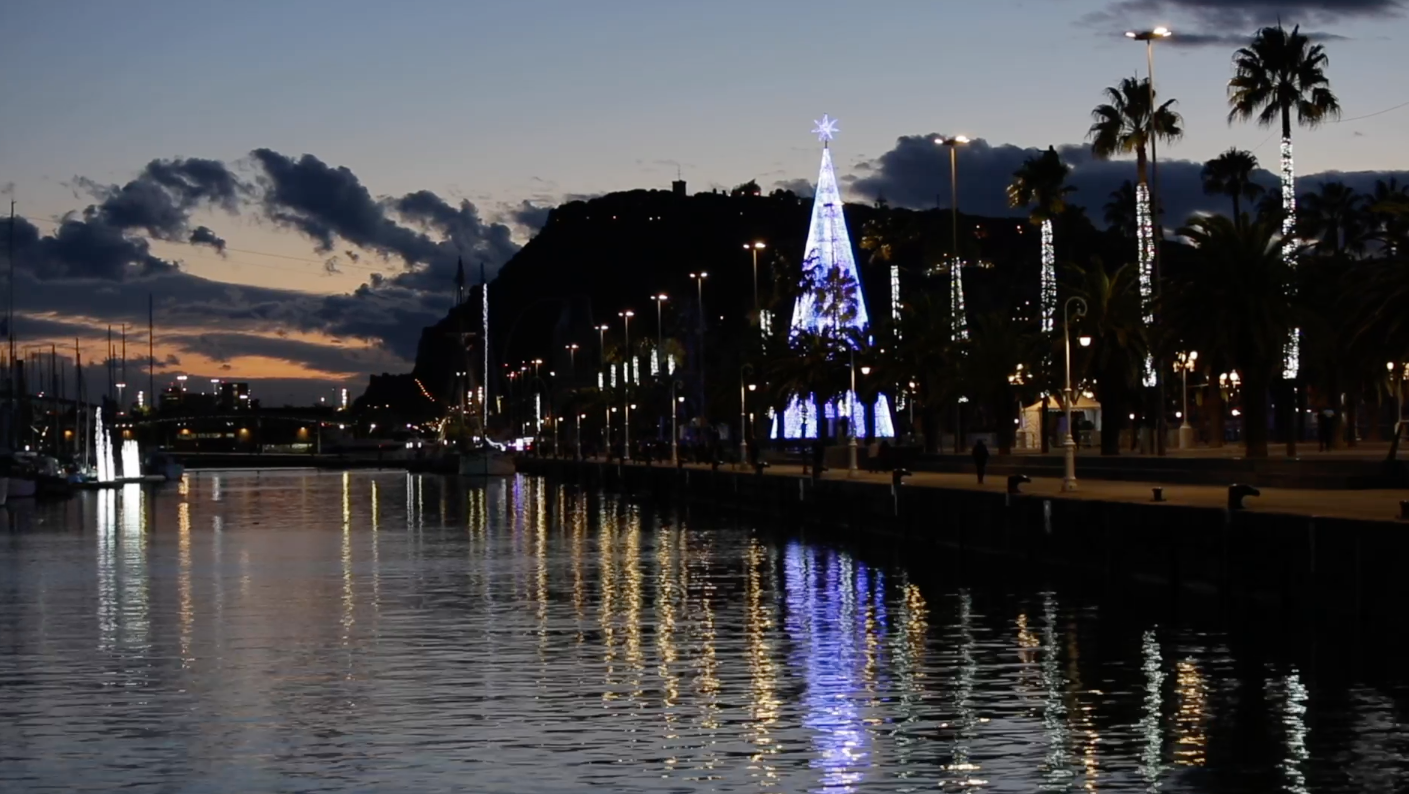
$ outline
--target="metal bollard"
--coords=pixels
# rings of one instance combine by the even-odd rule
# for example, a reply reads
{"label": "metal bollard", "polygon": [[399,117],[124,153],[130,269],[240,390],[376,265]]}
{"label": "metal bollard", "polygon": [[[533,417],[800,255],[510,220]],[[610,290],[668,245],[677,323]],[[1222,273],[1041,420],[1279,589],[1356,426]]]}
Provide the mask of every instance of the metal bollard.
{"label": "metal bollard", "polygon": [[1014,474],[1007,477],[1007,494],[1021,494],[1020,485],[1024,483],[1030,483],[1031,479],[1027,475],[1021,474]]}
{"label": "metal bollard", "polygon": [[754,464],[755,474],[761,476],[764,469],[769,468],[770,464],[766,461],[759,460]]}
{"label": "metal bollard", "polygon": [[1155,502],[1164,502],[1163,489],[1162,487],[1152,487],[1153,496],[1152,501]]}
{"label": "metal bollard", "polygon": [[903,477],[913,476],[909,470],[902,468],[896,468],[891,471],[892,486],[897,487],[903,484]]}
{"label": "metal bollard", "polygon": [[1261,496],[1260,491],[1254,487],[1249,485],[1236,483],[1229,486],[1228,493],[1228,510],[1232,511],[1246,509],[1242,499],[1248,496]]}
{"label": "metal bollard", "polygon": [[1405,521],[1409,521],[1409,500],[1401,500],[1399,503],[1401,512],[1400,513],[1399,519]]}

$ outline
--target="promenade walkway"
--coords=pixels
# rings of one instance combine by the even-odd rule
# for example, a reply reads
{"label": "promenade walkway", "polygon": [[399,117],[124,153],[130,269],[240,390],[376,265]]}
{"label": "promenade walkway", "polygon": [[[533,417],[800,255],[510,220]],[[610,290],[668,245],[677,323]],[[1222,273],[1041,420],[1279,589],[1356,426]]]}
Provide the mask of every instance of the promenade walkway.
{"label": "promenade walkway", "polygon": [[[1351,490],[1333,491],[1278,488],[1261,488],[1261,496],[1246,498],[1247,511],[1377,521],[1394,521],[1400,514],[1399,501],[1409,499],[1409,490]],[[1023,493],[1054,498],[1151,503],[1153,487],[1163,487],[1166,504],[1221,508],[1227,504],[1227,486],[1197,485],[1166,485],[1161,483],[1091,480],[1078,480],[1079,490],[1073,493],[1062,493],[1060,478],[1037,477],[1020,487]],[[990,476],[979,486],[973,473],[958,474],[919,472],[905,479],[906,487],[932,487],[1003,492],[1006,488],[1006,477]],[[823,478],[890,484],[890,474],[828,470]],[[783,464],[765,469],[765,476],[804,476],[802,466]],[[686,464],[686,468],[708,471],[708,465]],[[1409,522],[1401,522],[1408,531]],[[627,465],[645,465],[634,462]]]}

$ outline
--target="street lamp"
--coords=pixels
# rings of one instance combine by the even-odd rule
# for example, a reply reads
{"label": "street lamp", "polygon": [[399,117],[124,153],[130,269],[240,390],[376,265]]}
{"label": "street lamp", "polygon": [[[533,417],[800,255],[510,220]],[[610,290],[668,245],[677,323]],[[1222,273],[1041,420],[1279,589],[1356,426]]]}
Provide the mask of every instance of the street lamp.
{"label": "street lamp", "polygon": [[700,382],[700,393],[701,397],[700,414],[703,415],[707,413],[704,397],[705,365],[705,317],[703,309],[702,290],[702,282],[709,274],[702,271],[698,273],[690,273],[689,277],[697,282],[697,308],[699,319],[699,361],[698,366]]}
{"label": "street lamp", "polygon": [[[630,353],[629,332],[629,323],[635,312],[628,309],[618,313],[623,320],[625,330],[624,357],[628,374],[631,367],[632,357]],[[623,453],[622,460],[630,461],[629,434],[629,425],[630,409],[628,405],[624,414],[623,430]],[[623,377],[623,397],[624,403],[629,395],[629,377]]]}
{"label": "street lamp", "polygon": [[115,385],[118,391],[118,410],[120,414],[124,409],[124,401],[123,394],[127,384],[124,382],[120,382]]}
{"label": "street lamp", "polygon": [[1182,374],[1182,420],[1179,430],[1179,449],[1184,450],[1192,449],[1194,445],[1193,429],[1189,422],[1187,377],[1189,372],[1195,368],[1198,355],[1197,351],[1189,351],[1176,354],[1175,369]]}
{"label": "street lamp", "polygon": [[[1151,241],[1153,256],[1151,262],[1151,293],[1156,298],[1161,294],[1161,264],[1162,220],[1160,216],[1157,141],[1155,122],[1157,108],[1156,100],[1153,44],[1158,40],[1171,36],[1172,32],[1166,27],[1160,26],[1146,31],[1128,31],[1124,34],[1128,39],[1146,42],[1150,115],[1146,137],[1149,143],[1150,201],[1150,211],[1153,234]],[[1159,409],[1156,413],[1156,449],[1158,454],[1164,454],[1165,440],[1164,396],[1165,392],[1163,372],[1158,366],[1154,368]],[[1181,429],[1181,448],[1183,442]]]}
{"label": "street lamp", "polygon": [[1403,363],[1387,362],[1387,367],[1392,378],[1397,367],[1399,377],[1395,388],[1396,404],[1396,411],[1394,427],[1395,436],[1397,440],[1401,433],[1401,428],[1404,421],[1404,384],[1409,363]]}
{"label": "street lamp", "polygon": [[684,396],[677,396],[676,393],[677,388],[683,385],[680,381],[673,381],[670,388],[671,401],[671,464],[675,466],[678,462],[678,451],[677,447],[678,431],[677,426],[678,404],[684,400]]}
{"label": "street lamp", "polygon": [[743,245],[743,249],[751,252],[752,256],[753,274],[753,283],[754,305],[755,313],[758,313],[760,306],[758,287],[758,277],[757,272],[758,256],[758,252],[766,247],[765,243],[761,241],[757,241],[751,244],[747,243]]}
{"label": "street lamp", "polygon": [[[1068,298],[1063,307],[1064,319],[1065,375],[1065,391],[1066,437],[1063,442],[1065,463],[1065,470],[1062,488],[1063,492],[1073,492],[1077,490],[1077,483],[1075,471],[1075,443],[1072,431],[1072,416],[1073,394],[1071,382],[1071,343],[1070,330],[1071,308],[1074,301],[1078,306],[1076,314],[1077,319],[1086,316],[1087,304],[1081,297],[1073,296]],[[1082,348],[1090,345],[1090,337],[1084,336],[1079,340]]]}
{"label": "street lamp", "polygon": [[740,370],[740,390],[741,404],[740,427],[740,462],[746,465],[748,460],[747,451],[747,422],[746,391],[753,391],[757,387],[753,384],[746,384],[746,374],[751,376],[754,372],[752,365],[745,363]]}
{"label": "street lamp", "polygon": [[570,355],[570,380],[575,381],[575,354],[580,346],[574,343],[565,346]]}
{"label": "street lamp", "polygon": [[951,169],[951,214],[952,218],[951,265],[957,274],[958,263],[959,259],[958,255],[957,176],[957,147],[969,143],[971,139],[962,135],[949,137],[939,137],[935,139],[935,143],[949,148]]}
{"label": "street lamp", "polygon": [[664,302],[668,300],[668,296],[662,292],[662,294],[650,296],[657,306],[658,334],[657,346],[655,354],[656,363],[658,372],[663,371],[665,367],[662,355],[663,349],[663,337],[662,306]]}

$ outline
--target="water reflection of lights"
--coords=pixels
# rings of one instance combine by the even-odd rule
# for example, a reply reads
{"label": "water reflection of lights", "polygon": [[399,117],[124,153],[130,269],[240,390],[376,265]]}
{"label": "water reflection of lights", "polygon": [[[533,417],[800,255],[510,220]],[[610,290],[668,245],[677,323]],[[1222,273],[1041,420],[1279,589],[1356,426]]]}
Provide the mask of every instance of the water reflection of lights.
{"label": "water reflection of lights", "polygon": [[1066,788],[1074,774],[1071,764],[1071,734],[1068,724],[1068,710],[1064,696],[1066,682],[1061,671],[1057,626],[1058,616],[1057,602],[1053,593],[1046,591],[1043,595],[1041,638],[1029,637],[1040,650],[1040,678],[1043,696],[1042,721],[1047,747],[1042,769],[1044,781],[1049,789]]}
{"label": "water reflection of lights", "polygon": [[641,706],[644,689],[644,668],[642,644],[642,603],[643,593],[641,565],[641,521],[638,508],[632,507],[626,518],[623,558],[623,573],[625,596],[624,618],[625,622],[625,658],[631,679],[629,701],[635,706]]}
{"label": "water reflection of lights", "polygon": [[[700,568],[694,612],[690,613],[690,588],[682,583],[682,589],[686,595],[686,609],[698,640],[698,673],[695,679],[695,691],[700,707],[699,726],[705,734],[706,750],[700,765],[704,770],[713,771],[719,762],[716,748],[716,733],[720,727],[720,714],[719,696],[721,685],[716,645],[717,631],[713,605],[716,586],[709,569],[713,554],[708,535],[698,535],[702,539],[696,553],[685,553],[684,566]],[[687,544],[691,535],[684,538]]]}
{"label": "water reflection of lights", "polygon": [[119,508],[122,533],[120,541],[121,559],[120,617],[124,644],[145,650],[148,642],[149,616],[149,585],[147,572],[144,492],[139,484],[122,485]]}
{"label": "water reflection of lights", "polygon": [[[668,746],[679,739],[675,723],[677,717],[676,712],[680,696],[679,676],[675,668],[678,656],[675,638],[677,624],[676,605],[680,593],[675,581],[674,532],[662,525],[657,531],[655,560],[656,576],[655,618],[656,622],[655,637],[658,662],[657,673],[661,681],[662,698],[661,711],[665,726],[662,738]],[[672,769],[678,760],[672,755],[663,760],[667,770]]]}
{"label": "water reflection of lights", "polygon": [[178,585],[180,609],[180,651],[182,668],[187,668],[194,660],[191,655],[191,638],[194,619],[194,607],[192,595],[191,566],[191,527],[190,504],[183,500],[178,507],[178,546],[179,564]]}
{"label": "water reflection of lights", "polygon": [[[812,731],[817,756],[811,764],[821,770],[821,791],[855,791],[870,764],[869,737],[861,714],[852,697],[857,687],[857,665],[854,640],[855,622],[841,619],[847,602],[853,603],[855,582],[841,574],[852,569],[849,554],[815,551],[792,542],[786,551],[784,570],[788,609],[785,625],[795,647],[791,668],[802,669],[806,684],[804,725]],[[825,582],[816,554],[830,555]]]}
{"label": "water reflection of lights", "polygon": [[1176,680],[1178,704],[1175,720],[1176,733],[1174,754],[1176,765],[1201,766],[1206,762],[1205,752],[1207,741],[1205,730],[1208,686],[1196,660],[1186,659],[1176,663]]}
{"label": "water reflection of lights", "polygon": [[[351,539],[351,513],[350,472],[342,473],[342,513],[340,557],[342,566],[342,617],[341,621],[342,631],[341,640],[344,648],[350,648],[352,631],[355,621],[355,601]],[[351,677],[350,667],[346,676]]]}
{"label": "water reflection of lights", "polygon": [[616,592],[615,542],[616,520],[615,510],[608,510],[604,499],[598,538],[599,623],[602,634],[602,647],[604,679],[603,701],[608,705],[616,698],[615,683],[616,640],[614,615]]}
{"label": "water reflection of lights", "polygon": [[548,517],[542,507],[542,502],[540,498],[539,508],[535,517],[534,549],[535,579],[534,602],[537,623],[538,645],[538,653],[540,664],[540,688],[544,687],[548,655],[548,634],[547,629],[548,607],[548,578],[547,555]]}
{"label": "water reflection of lights", "polygon": [[1284,779],[1285,790],[1293,794],[1306,794],[1308,790],[1303,766],[1309,757],[1306,741],[1307,733],[1306,716],[1309,694],[1298,673],[1294,671],[1288,675],[1267,681],[1269,701],[1277,703],[1280,708],[1284,742],[1286,747],[1286,756],[1278,765]]}
{"label": "water reflection of lights", "polygon": [[211,476],[212,484],[212,490],[211,501],[218,502],[222,500],[222,481],[220,475],[216,474]]}
{"label": "water reflection of lights", "polygon": [[[913,735],[909,732],[919,720],[924,696],[924,666],[925,638],[928,632],[927,607],[919,588],[906,581],[900,588],[902,596],[898,606],[898,630],[891,639],[892,667],[899,686],[898,710],[900,727],[895,736],[895,755],[901,770],[897,776],[904,778],[928,772],[928,768],[912,771],[910,767],[912,754],[930,742],[930,738]],[[884,591],[878,587],[875,602],[883,607],[885,603]]]}
{"label": "water reflection of lights", "polygon": [[96,493],[97,531],[97,572],[98,576],[97,591],[97,620],[99,628],[99,649],[106,652],[114,648],[116,641],[118,616],[116,574],[117,524],[116,505],[116,493],[104,488]]}
{"label": "water reflection of lights", "polygon": [[772,609],[764,605],[763,566],[768,564],[764,550],[756,539],[752,539],[744,555],[747,570],[746,609],[746,629],[752,700],[750,706],[751,728],[755,752],[750,758],[750,772],[765,787],[776,785],[778,773],[771,757],[780,751],[770,733],[777,724],[782,703],[777,694],[777,668],[772,657],[772,648],[768,638],[773,624]]}
{"label": "water reflection of lights", "polygon": [[1141,774],[1149,789],[1156,789],[1162,769],[1162,748],[1163,744],[1161,718],[1162,706],[1162,688],[1165,677],[1162,665],[1162,653],[1155,631],[1149,630],[1144,633],[1142,640],[1142,670],[1145,676],[1145,693],[1143,703],[1143,714],[1139,724],[1139,729],[1144,739],[1144,747],[1141,754]]}
{"label": "water reflection of lights", "polygon": [[979,786],[987,783],[966,774],[981,769],[970,760],[970,743],[976,738],[976,727],[980,721],[973,707],[972,701],[977,673],[977,661],[974,653],[975,641],[973,630],[972,595],[966,587],[958,591],[958,611],[959,631],[957,679],[953,697],[956,716],[956,730],[951,750],[952,762],[946,766],[946,770],[959,772],[965,776],[947,781],[952,785],[967,786]]}

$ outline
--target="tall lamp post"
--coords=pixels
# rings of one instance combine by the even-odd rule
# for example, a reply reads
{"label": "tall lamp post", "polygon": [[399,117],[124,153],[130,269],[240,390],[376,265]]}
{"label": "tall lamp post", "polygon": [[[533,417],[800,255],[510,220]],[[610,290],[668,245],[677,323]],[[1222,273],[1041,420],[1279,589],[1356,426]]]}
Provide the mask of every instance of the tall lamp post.
{"label": "tall lamp post", "polygon": [[575,354],[580,347],[578,344],[573,343],[565,346],[570,355],[570,373],[569,378],[570,382],[575,382]]}
{"label": "tall lamp post", "polygon": [[[1152,297],[1158,298],[1161,292],[1161,262],[1162,220],[1160,216],[1157,147],[1157,136],[1154,132],[1154,120],[1157,109],[1156,100],[1153,44],[1158,40],[1172,36],[1172,31],[1161,25],[1151,30],[1125,32],[1126,38],[1146,43],[1150,113],[1148,141],[1150,152],[1149,162],[1150,178],[1150,211],[1153,228],[1151,287]],[[1164,455],[1166,446],[1165,431],[1165,381],[1162,368],[1155,366],[1158,407],[1156,414],[1156,433],[1155,446],[1157,454]],[[1183,444],[1183,432],[1181,428],[1181,449]]]}
{"label": "tall lamp post", "polygon": [[705,390],[705,317],[703,309],[702,290],[702,284],[708,273],[702,271],[698,273],[690,273],[689,277],[697,282],[697,310],[699,318],[699,360],[698,365],[700,384],[700,396],[699,415],[707,415],[707,403],[704,398]]}
{"label": "tall lamp post", "polygon": [[746,375],[752,375],[754,371],[752,365],[745,363],[740,370],[740,411],[740,460],[741,464],[747,465],[748,458],[747,435],[747,411],[746,392],[755,390],[756,384],[746,384]]}
{"label": "tall lamp post", "polygon": [[671,384],[670,394],[671,416],[671,466],[678,464],[678,449],[677,445],[678,437],[677,419],[678,413],[678,403],[684,400],[684,396],[677,396],[676,392],[678,388],[683,385],[680,381],[673,380]]}
{"label": "tall lamp post", "polygon": [[760,240],[753,243],[747,243],[743,245],[743,249],[752,253],[754,309],[756,316],[760,308],[757,267],[758,263],[758,252],[766,248],[766,244]]}
{"label": "tall lamp post", "polygon": [[[1074,401],[1071,378],[1071,344],[1070,329],[1071,307],[1074,302],[1078,306],[1076,314],[1077,319],[1086,316],[1087,304],[1081,297],[1074,296],[1068,298],[1063,307],[1064,321],[1065,370],[1065,398],[1066,436],[1063,443],[1065,463],[1065,470],[1062,488],[1063,492],[1073,492],[1077,490],[1077,483],[1075,471],[1075,441],[1073,435],[1072,408]],[[1091,340],[1090,336],[1082,336],[1079,341],[1082,347],[1089,347]]]}
{"label": "tall lamp post", "polygon": [[[623,398],[624,404],[629,402],[629,388],[632,359],[630,352],[629,322],[635,311],[628,309],[619,312],[619,316],[623,318],[625,333],[624,348],[625,352],[626,372],[623,381]],[[630,417],[630,408],[627,403],[623,422],[623,451],[622,460],[630,461],[629,421]]]}
{"label": "tall lamp post", "polygon": [[[962,279],[959,255],[958,230],[957,165],[957,147],[971,141],[967,136],[959,135],[948,137],[938,137],[935,142],[949,148],[951,172],[951,242],[950,265],[951,280],[950,301],[952,332],[956,341],[963,337],[965,320],[963,316]],[[961,452],[961,423],[962,399],[956,403],[955,424],[955,453]]]}
{"label": "tall lamp post", "polygon": [[1396,409],[1395,420],[1393,427],[1396,440],[1400,437],[1402,424],[1404,420],[1404,383],[1406,376],[1406,371],[1409,367],[1409,362],[1397,364],[1393,362],[1387,362],[1387,368],[1393,382],[1396,369],[1398,370],[1398,378],[1395,384]]}
{"label": "tall lamp post", "polygon": [[665,367],[663,357],[663,335],[662,306],[664,302],[668,300],[668,296],[664,293],[651,296],[657,307],[657,323],[658,337],[655,355],[656,364],[658,372],[663,371]]}
{"label": "tall lamp post", "polygon": [[1189,421],[1188,398],[1188,387],[1187,382],[1188,372],[1194,369],[1198,355],[1197,351],[1189,351],[1176,354],[1175,369],[1181,373],[1182,379],[1182,397],[1181,424],[1179,430],[1179,449],[1188,450],[1194,448],[1194,431]]}

